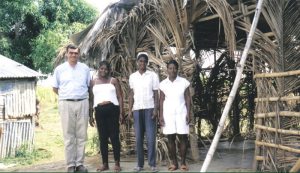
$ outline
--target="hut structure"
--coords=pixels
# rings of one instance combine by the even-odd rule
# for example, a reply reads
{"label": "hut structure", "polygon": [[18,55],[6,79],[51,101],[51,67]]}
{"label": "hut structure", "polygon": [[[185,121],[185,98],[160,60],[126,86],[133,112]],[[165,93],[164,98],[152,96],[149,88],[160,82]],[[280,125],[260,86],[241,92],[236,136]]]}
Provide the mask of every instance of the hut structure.
{"label": "hut structure", "polygon": [[41,76],[41,74],[31,69],[4,56],[0,55],[0,158],[9,157],[14,157],[16,153],[20,147],[29,147],[25,149],[31,150],[33,145],[35,124],[34,119],[36,112],[36,89],[37,77]]}
{"label": "hut structure", "polygon": [[[176,59],[180,65],[180,73],[192,82],[193,106],[195,121],[195,126],[199,129],[203,119],[208,120],[212,126],[212,133],[216,131],[224,103],[228,96],[236,71],[251,25],[256,8],[257,0],[121,0],[118,2],[110,5],[100,16],[96,22],[92,24],[85,30],[72,36],[72,41],[80,45],[82,56],[90,66],[96,66],[100,60],[109,60],[112,64],[112,71],[123,83],[122,88],[125,94],[128,90],[128,77],[135,69],[135,57],[138,52],[145,51],[150,54],[150,68],[159,73],[162,79],[166,76],[166,62],[171,59]],[[230,129],[231,136],[238,135],[241,131],[240,125],[247,119],[246,130],[254,135],[255,143],[255,158],[253,162],[253,169],[260,171],[288,171],[294,166],[299,158],[300,150],[300,103],[300,77],[300,0],[264,0],[261,14],[247,59],[241,86],[234,102],[228,125],[224,128],[224,132]],[[213,59],[213,64],[205,68],[201,65],[209,59]],[[64,51],[57,57],[57,62],[62,60]]]}

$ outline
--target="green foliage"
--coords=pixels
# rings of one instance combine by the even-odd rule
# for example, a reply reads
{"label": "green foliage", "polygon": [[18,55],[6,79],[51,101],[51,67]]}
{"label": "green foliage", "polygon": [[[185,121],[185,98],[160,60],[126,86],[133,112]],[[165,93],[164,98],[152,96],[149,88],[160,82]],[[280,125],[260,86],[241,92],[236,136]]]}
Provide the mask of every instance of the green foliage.
{"label": "green foliage", "polygon": [[61,43],[67,43],[66,38],[67,38],[64,34],[55,32],[56,31],[47,30],[46,32],[41,34],[35,39],[33,43],[32,43],[34,48],[32,54],[31,52],[31,57],[33,61],[33,64],[36,69],[42,69],[44,73],[48,73],[52,71],[52,60],[56,55],[56,51],[60,46]]}
{"label": "green foliage", "polygon": [[0,53],[25,65],[36,70],[40,70],[45,73],[52,71],[52,60],[56,57],[57,49],[67,42],[70,35],[81,30],[96,19],[96,11],[82,0],[16,0],[12,1],[8,0],[0,0],[0,16],[3,16],[0,21]]}
{"label": "green foliage", "polygon": [[[6,37],[0,37],[0,52],[5,55],[10,57],[10,53],[11,43],[9,39],[5,38]],[[1,33],[1,30],[0,32]],[[1,34],[0,35],[1,36]]]}
{"label": "green foliage", "polygon": [[74,34],[72,33],[78,32],[86,27],[84,24],[76,22],[66,28],[62,25],[57,28],[53,30],[47,30],[39,35],[32,43],[33,50],[30,56],[33,61],[33,64],[35,69],[39,69],[45,73],[50,73],[53,69],[53,60],[56,56],[58,52],[57,51],[57,50],[68,42],[68,39],[69,35]]}
{"label": "green foliage", "polygon": [[88,131],[88,136],[89,136],[86,146],[86,154],[84,155],[89,156],[93,156],[97,154],[98,154],[100,146],[98,135],[98,134],[94,132],[96,131]]}
{"label": "green foliage", "polygon": [[95,18],[95,9],[86,4],[84,1],[80,0],[69,0],[71,1],[67,1],[70,3],[71,7],[70,13],[68,14],[69,20],[72,23],[76,22],[88,24],[93,22]]}
{"label": "green foliage", "polygon": [[37,4],[32,0],[13,0],[15,1],[7,0],[4,0],[0,1],[0,16],[2,16],[4,17],[1,17],[0,24],[4,29],[4,30],[8,30],[17,29],[13,27],[17,25],[15,24],[21,24],[23,20],[24,20],[26,15],[33,14],[37,12],[38,8]]}
{"label": "green foliage", "polygon": [[15,157],[8,157],[3,159],[3,163],[6,164],[13,164],[17,163],[17,165],[29,165],[36,161],[43,159],[45,159],[51,157],[51,153],[49,151],[45,150],[33,149],[33,151],[30,151],[28,147],[28,145],[24,144],[16,151],[16,153]]}
{"label": "green foliage", "polygon": [[53,104],[57,104],[57,95],[53,92],[51,87],[45,87],[37,86],[37,88],[36,92],[37,98],[40,102],[40,103]]}

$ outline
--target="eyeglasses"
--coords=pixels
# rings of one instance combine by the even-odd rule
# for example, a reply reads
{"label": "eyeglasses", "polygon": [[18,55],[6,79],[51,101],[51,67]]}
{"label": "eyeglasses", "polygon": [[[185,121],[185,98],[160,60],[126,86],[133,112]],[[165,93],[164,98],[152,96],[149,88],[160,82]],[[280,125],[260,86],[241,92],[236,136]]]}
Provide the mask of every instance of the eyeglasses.
{"label": "eyeglasses", "polygon": [[76,52],[68,52],[68,54],[73,55],[78,55],[80,53]]}

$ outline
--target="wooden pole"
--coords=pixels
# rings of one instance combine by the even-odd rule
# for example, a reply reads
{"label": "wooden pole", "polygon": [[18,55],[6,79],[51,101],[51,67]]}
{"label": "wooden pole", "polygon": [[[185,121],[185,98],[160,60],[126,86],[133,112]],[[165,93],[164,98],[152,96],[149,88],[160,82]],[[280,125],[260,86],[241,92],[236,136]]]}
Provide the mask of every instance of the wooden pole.
{"label": "wooden pole", "polygon": [[228,98],[226,104],[219,122],[219,124],[215,135],[209,150],[207,154],[201,169],[200,172],[206,172],[209,165],[211,161],[217,146],[219,140],[221,135],[224,128],[225,121],[234,99],[238,88],[239,86],[243,71],[249,50],[252,43],[252,39],[256,29],[259,18],[261,11],[263,0],[259,0],[257,4],[256,11],[252,24],[251,28],[248,35],[247,40],[240,62],[237,66],[237,72],[233,86]]}
{"label": "wooden pole", "polygon": [[293,148],[278,144],[269,143],[267,142],[255,141],[255,144],[258,145],[262,146],[266,146],[278,149],[284,150],[286,151],[300,154],[300,150],[298,149]]}
{"label": "wooden pole", "polygon": [[[261,129],[255,129],[255,134],[256,140],[260,141],[262,137],[262,133]],[[256,145],[255,146],[254,156],[261,156],[261,150],[260,146]],[[254,159],[252,164],[253,170],[257,170],[258,166],[258,161],[259,161],[261,160]],[[257,94],[260,98],[262,93],[263,88],[262,87],[258,85],[257,88]],[[260,112],[264,111],[266,109],[264,109],[262,104],[258,104],[257,107],[257,111]],[[262,125],[263,121],[261,120],[264,120],[260,118],[256,120],[256,124],[261,125]],[[259,83],[262,81],[256,81]]]}
{"label": "wooden pole", "polygon": [[255,98],[255,102],[264,102],[269,101],[269,102],[284,101],[299,100],[300,100],[300,96],[287,96],[283,97],[276,97],[260,98]]}
{"label": "wooden pole", "polygon": [[253,116],[257,119],[260,118],[271,118],[275,117],[279,115],[279,116],[290,117],[300,117],[300,112],[284,111],[280,111],[278,112],[274,112],[262,113],[258,113]]}
{"label": "wooden pole", "polygon": [[291,169],[289,172],[298,172],[300,169],[300,157],[297,162],[295,164]]}
{"label": "wooden pole", "polygon": [[289,76],[300,75],[300,70],[295,70],[293,71],[282,72],[270,73],[266,73],[256,74],[255,73],[254,78],[265,78],[280,77],[285,77]]}
{"label": "wooden pole", "polygon": [[261,125],[256,124],[255,127],[255,128],[260,129],[271,132],[275,132],[283,134],[296,135],[300,136],[300,131],[296,130],[290,130],[280,129],[276,128],[268,127]]}

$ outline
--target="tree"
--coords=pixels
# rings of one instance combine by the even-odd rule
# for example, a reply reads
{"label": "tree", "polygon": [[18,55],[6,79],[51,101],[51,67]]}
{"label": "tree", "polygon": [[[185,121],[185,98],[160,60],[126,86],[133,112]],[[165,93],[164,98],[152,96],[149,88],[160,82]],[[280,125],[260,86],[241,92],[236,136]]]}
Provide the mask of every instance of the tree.
{"label": "tree", "polygon": [[29,1],[17,0],[13,2],[6,0],[0,2],[0,16],[4,16],[0,22],[0,26],[1,30],[0,33],[1,39],[0,46],[0,50],[5,56],[12,57],[18,61],[22,63],[31,67],[28,59],[29,51],[28,43],[31,39],[31,38],[35,36],[38,31],[37,25],[40,25],[36,22],[32,22],[33,18],[38,11],[38,6],[32,2],[34,1]]}
{"label": "tree", "polygon": [[0,22],[0,53],[36,70],[40,70],[45,73],[48,73],[52,71],[52,62],[56,55],[57,49],[62,45],[68,42],[68,39],[70,35],[83,29],[96,18],[96,10],[84,2],[84,0],[25,0],[27,1],[19,0],[10,1],[8,0],[2,0],[0,3],[0,16],[5,16]]}

